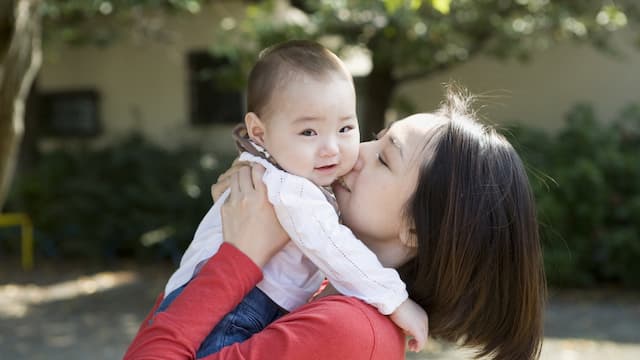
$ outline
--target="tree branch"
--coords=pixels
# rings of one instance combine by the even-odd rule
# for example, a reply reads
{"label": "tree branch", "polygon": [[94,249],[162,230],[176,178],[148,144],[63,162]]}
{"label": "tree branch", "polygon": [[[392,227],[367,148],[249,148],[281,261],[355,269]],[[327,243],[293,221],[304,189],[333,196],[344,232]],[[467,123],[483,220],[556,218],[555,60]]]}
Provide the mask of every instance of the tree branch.
{"label": "tree branch", "polygon": [[398,84],[418,80],[426,77],[431,74],[444,71],[449,70],[460,64],[466,62],[478,53],[482,52],[486,44],[492,36],[489,32],[479,33],[472,43],[476,44],[468,49],[468,57],[463,60],[452,61],[441,63],[434,67],[420,69],[416,71],[411,72],[395,77]]}
{"label": "tree branch", "polygon": [[5,29],[13,28],[6,51],[0,59],[0,209],[6,200],[15,167],[18,149],[24,130],[24,117],[25,103],[29,90],[41,63],[41,45],[40,41],[41,31],[40,17],[38,8],[41,4],[40,0],[10,0],[13,12],[4,12],[0,14],[0,28]]}
{"label": "tree branch", "polygon": [[438,66],[426,69],[421,69],[417,71],[407,73],[400,76],[393,77],[397,84],[418,80],[424,78],[433,73],[444,71],[454,66],[454,63],[443,63]]}

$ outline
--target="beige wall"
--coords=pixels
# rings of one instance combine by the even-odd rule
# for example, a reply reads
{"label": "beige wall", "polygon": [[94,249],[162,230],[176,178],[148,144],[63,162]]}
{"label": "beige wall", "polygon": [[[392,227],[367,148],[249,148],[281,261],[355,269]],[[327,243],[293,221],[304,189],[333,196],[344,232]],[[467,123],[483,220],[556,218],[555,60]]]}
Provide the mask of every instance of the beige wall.
{"label": "beige wall", "polygon": [[[96,143],[104,143],[135,129],[140,129],[154,141],[172,147],[185,142],[202,144],[212,150],[233,149],[228,127],[194,127],[189,124],[186,54],[192,50],[205,49],[215,41],[211,29],[226,15],[240,12],[238,7],[225,5],[208,8],[199,16],[173,18],[168,21],[168,29],[174,32],[174,39],[170,43],[125,41],[104,49],[91,48],[69,49],[56,48],[47,50],[38,85],[42,91],[84,88],[96,88],[101,96],[101,113],[104,131]],[[565,113],[577,102],[586,101],[593,103],[601,119],[609,119],[629,102],[640,103],[640,51],[628,46],[623,46],[625,57],[620,59],[607,56],[588,47],[566,44],[536,55],[532,62],[523,64],[513,61],[502,63],[491,59],[480,57],[439,76],[405,85],[398,92],[413,101],[419,111],[433,111],[442,97],[441,83],[454,79],[468,87],[475,93],[490,95],[485,101],[489,106],[483,111],[491,121],[501,123],[517,120],[536,126],[553,129],[558,127]],[[627,44],[631,42],[630,37],[620,36],[616,39]]]}
{"label": "beige wall", "polygon": [[194,127],[189,124],[187,53],[194,50],[206,50],[215,40],[212,30],[226,14],[240,13],[241,9],[237,6],[226,4],[207,8],[197,16],[183,16],[167,19],[167,28],[171,35],[171,41],[149,41],[141,42],[130,39],[106,48],[55,48],[47,50],[38,81],[40,91],[67,90],[82,88],[95,88],[100,93],[103,133],[97,141],[102,144],[137,128],[154,141],[172,147],[187,142],[201,143],[213,150],[234,148],[229,135],[229,127],[205,126]]}
{"label": "beige wall", "polygon": [[399,93],[408,98],[416,105],[419,111],[429,111],[435,109],[442,96],[442,84],[452,79],[468,87],[473,93],[487,96],[480,102],[487,106],[482,110],[490,122],[501,123],[520,121],[533,126],[550,129],[555,129],[561,126],[565,114],[578,102],[588,102],[593,104],[599,119],[605,121],[611,121],[624,106],[632,102],[640,104],[640,48],[633,47],[633,37],[629,34],[621,34],[613,39],[623,55],[618,57],[606,55],[587,45],[564,44],[538,54],[528,63],[520,63],[514,60],[502,62],[486,57],[480,57],[426,81],[417,82],[404,86]]}

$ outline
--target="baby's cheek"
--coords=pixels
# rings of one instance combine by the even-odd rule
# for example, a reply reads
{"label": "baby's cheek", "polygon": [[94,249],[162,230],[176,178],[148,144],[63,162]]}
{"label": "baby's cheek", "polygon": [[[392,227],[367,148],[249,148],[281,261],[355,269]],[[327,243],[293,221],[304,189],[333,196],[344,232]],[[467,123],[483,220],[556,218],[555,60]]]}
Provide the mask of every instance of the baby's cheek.
{"label": "baby's cheek", "polygon": [[344,159],[340,162],[339,168],[336,174],[336,178],[338,178],[350,172],[353,168],[354,167],[357,160],[357,157],[356,157],[352,159]]}
{"label": "baby's cheek", "polygon": [[359,144],[355,144],[355,145],[351,147],[350,151],[344,156],[345,160],[345,164],[344,165],[346,169],[347,167],[347,172],[351,170],[354,167],[359,155]]}

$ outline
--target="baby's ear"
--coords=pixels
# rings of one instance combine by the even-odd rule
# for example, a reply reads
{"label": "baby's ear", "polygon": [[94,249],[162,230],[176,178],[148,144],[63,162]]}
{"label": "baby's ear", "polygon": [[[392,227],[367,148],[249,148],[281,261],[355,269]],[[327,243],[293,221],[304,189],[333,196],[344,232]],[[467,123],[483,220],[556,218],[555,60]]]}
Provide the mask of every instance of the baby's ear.
{"label": "baby's ear", "polygon": [[264,124],[260,119],[256,113],[252,112],[248,112],[245,116],[245,123],[249,137],[255,142],[264,147],[264,138],[265,128]]}

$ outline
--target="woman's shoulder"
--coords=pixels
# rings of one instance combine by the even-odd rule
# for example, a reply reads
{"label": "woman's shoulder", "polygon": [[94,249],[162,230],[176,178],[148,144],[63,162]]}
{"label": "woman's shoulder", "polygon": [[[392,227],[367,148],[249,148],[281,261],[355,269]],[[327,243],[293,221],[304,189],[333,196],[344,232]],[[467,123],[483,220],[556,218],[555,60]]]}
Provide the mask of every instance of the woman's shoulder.
{"label": "woman's shoulder", "polygon": [[[377,309],[356,298],[339,295],[332,295],[317,300],[307,304],[294,311],[290,315],[314,322],[316,331],[315,336],[324,337],[327,342],[346,348],[359,354],[358,358],[369,359],[404,359],[405,339],[401,330],[386,316],[379,313]],[[342,349],[334,349],[338,351]]]}
{"label": "woman's shoulder", "polygon": [[339,295],[330,295],[318,299],[305,305],[303,308],[309,307],[314,309],[314,311],[329,311],[334,316],[338,314],[349,316],[354,316],[354,320],[361,319],[365,319],[374,324],[379,325],[383,330],[391,332],[400,331],[388,317],[382,314],[374,307],[354,297]]}

